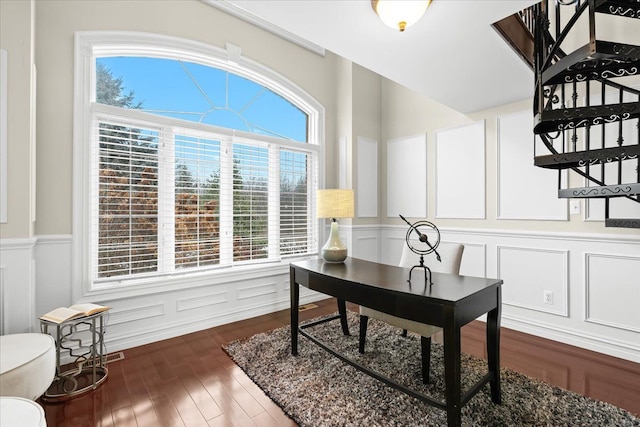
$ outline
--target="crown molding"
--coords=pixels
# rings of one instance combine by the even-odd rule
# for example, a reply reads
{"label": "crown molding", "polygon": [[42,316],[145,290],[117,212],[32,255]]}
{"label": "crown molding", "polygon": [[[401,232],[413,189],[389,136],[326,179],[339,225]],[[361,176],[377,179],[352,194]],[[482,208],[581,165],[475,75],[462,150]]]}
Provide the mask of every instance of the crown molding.
{"label": "crown molding", "polygon": [[325,56],[325,49],[281,28],[262,18],[226,0],[201,0],[203,3],[216,8],[226,13],[267,31],[308,50],[321,56]]}

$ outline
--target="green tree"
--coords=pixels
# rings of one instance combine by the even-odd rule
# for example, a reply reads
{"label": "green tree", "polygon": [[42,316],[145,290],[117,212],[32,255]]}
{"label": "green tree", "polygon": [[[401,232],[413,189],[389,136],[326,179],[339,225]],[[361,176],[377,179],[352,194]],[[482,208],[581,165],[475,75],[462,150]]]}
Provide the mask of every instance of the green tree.
{"label": "green tree", "polygon": [[123,77],[116,78],[108,68],[103,64],[97,61],[96,70],[96,100],[98,103],[132,109],[141,109],[143,102],[141,101],[135,102],[135,95],[132,89],[125,95],[123,85]]}
{"label": "green tree", "polygon": [[197,189],[198,184],[191,171],[186,164],[179,161],[176,162],[175,175],[175,179],[176,193],[180,192],[185,193],[195,193]]}

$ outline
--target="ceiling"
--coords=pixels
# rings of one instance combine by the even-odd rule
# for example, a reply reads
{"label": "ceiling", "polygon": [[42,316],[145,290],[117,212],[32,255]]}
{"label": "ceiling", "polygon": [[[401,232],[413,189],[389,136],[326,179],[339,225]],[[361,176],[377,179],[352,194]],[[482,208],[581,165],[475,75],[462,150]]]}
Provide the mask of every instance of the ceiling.
{"label": "ceiling", "polygon": [[465,114],[525,99],[531,98],[534,84],[533,73],[492,28],[491,24],[537,2],[530,0],[434,0],[421,20],[402,33],[385,26],[373,11],[369,0],[203,0],[211,5],[218,6],[239,16],[278,32],[284,31],[333,52],[404,86]]}

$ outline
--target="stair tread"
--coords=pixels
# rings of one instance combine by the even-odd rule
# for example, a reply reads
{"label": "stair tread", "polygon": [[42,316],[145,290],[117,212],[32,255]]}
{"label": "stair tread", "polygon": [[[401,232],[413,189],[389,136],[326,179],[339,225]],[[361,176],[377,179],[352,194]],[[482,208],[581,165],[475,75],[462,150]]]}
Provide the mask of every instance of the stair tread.
{"label": "stair tread", "polygon": [[640,62],[640,46],[623,43],[596,40],[594,44],[586,44],[559,60],[542,72],[542,85],[549,85],[579,81],[592,80],[598,78],[609,78],[635,75],[639,73],[638,66]]}
{"label": "stair tread", "polygon": [[640,145],[627,145],[590,150],[544,155],[535,157],[534,162],[535,166],[553,169],[563,169],[572,168],[620,160],[625,160],[637,158],[640,154]]}
{"label": "stair tread", "polygon": [[600,13],[640,19],[640,2],[633,0],[596,0],[595,6],[595,10]]}
{"label": "stair tread", "polygon": [[563,108],[543,111],[535,116],[534,134],[539,134],[583,127],[590,125],[596,125],[624,120],[634,119],[640,117],[640,102],[629,102],[622,103],[572,108]]}
{"label": "stair tread", "polygon": [[596,125],[624,120],[634,119],[640,117],[640,102],[627,103],[573,108],[549,110],[536,114],[535,119],[534,133],[539,134],[584,127],[590,125]]}
{"label": "stair tread", "polygon": [[622,184],[574,188],[562,189],[558,190],[558,198],[608,198],[632,196],[640,194],[640,183],[629,183],[627,184]]}
{"label": "stair tread", "polygon": [[605,227],[628,228],[640,228],[640,218],[607,218],[605,221]]}

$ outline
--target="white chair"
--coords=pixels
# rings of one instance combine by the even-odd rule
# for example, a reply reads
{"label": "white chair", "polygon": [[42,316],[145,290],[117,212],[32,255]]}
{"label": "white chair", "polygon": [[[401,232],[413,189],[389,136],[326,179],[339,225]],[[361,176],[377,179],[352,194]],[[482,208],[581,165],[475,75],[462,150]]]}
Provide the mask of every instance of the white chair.
{"label": "white chair", "polygon": [[5,427],[47,427],[46,418],[43,408],[36,402],[32,400],[19,397],[14,397],[0,396],[0,426]]}
{"label": "white chair", "polygon": [[50,335],[39,333],[22,333],[20,334],[11,334],[0,336],[0,396],[18,397],[35,400],[47,390],[55,377],[56,361],[56,348],[54,339]]}
{"label": "white chair", "polygon": [[[364,353],[368,318],[374,318],[383,321],[393,326],[403,329],[403,336],[406,336],[407,330],[417,333],[421,336],[422,369],[423,383],[429,383],[429,377],[431,336],[442,329],[435,326],[401,318],[366,307],[360,305],[360,326],[359,349],[360,353]],[[437,261],[434,253],[424,256],[424,263],[431,271],[458,275],[464,248],[462,244],[443,242],[436,248],[441,257],[441,262]],[[409,268],[419,264],[419,256],[411,251],[408,246],[404,245],[399,266]],[[423,275],[421,269],[416,269],[413,274]],[[409,272],[406,277],[409,278]]]}

